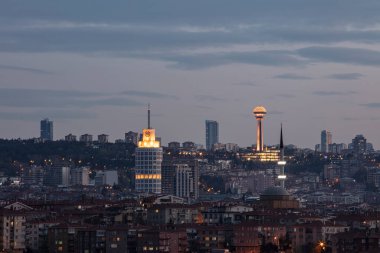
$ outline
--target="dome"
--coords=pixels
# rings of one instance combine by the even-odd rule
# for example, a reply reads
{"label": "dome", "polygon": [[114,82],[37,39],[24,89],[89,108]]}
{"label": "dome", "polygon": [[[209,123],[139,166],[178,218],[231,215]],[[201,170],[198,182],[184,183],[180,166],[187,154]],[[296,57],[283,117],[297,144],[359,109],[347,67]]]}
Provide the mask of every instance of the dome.
{"label": "dome", "polygon": [[268,188],[260,195],[265,196],[289,196],[290,194],[283,188],[279,186],[273,186]]}
{"label": "dome", "polygon": [[267,112],[265,108],[265,107],[262,106],[258,106],[254,108],[253,111],[254,114],[266,114]]}

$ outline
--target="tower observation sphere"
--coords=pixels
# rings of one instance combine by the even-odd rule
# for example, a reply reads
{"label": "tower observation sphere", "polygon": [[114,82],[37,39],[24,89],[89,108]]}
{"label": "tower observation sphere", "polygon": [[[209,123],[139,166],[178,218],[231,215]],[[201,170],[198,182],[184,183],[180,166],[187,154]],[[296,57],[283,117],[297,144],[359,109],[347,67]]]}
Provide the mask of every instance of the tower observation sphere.
{"label": "tower observation sphere", "polygon": [[257,134],[256,150],[257,152],[261,152],[264,150],[263,133],[262,125],[262,121],[264,117],[267,113],[267,110],[262,106],[258,106],[253,109],[253,113],[257,121],[257,129],[256,136]]}

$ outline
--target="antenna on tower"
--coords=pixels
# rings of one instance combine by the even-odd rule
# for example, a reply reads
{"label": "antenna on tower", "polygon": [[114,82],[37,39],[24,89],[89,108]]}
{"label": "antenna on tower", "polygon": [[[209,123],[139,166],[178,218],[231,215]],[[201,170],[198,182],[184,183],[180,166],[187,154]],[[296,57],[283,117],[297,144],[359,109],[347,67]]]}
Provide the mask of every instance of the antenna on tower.
{"label": "antenna on tower", "polygon": [[150,102],[148,105],[148,129],[151,129],[150,122]]}
{"label": "antenna on tower", "polygon": [[284,148],[283,139],[283,135],[282,124],[281,122],[281,126],[280,139],[280,149],[283,149]]}

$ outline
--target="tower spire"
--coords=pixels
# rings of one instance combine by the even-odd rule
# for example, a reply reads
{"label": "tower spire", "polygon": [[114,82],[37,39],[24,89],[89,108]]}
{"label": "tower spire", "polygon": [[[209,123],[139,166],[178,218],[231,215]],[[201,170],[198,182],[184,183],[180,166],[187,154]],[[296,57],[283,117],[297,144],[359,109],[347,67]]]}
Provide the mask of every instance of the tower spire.
{"label": "tower spire", "polygon": [[281,126],[280,139],[280,149],[283,149],[284,148],[283,139],[283,135],[282,124],[281,122]]}
{"label": "tower spire", "polygon": [[150,102],[148,105],[148,129],[151,129],[150,120]]}

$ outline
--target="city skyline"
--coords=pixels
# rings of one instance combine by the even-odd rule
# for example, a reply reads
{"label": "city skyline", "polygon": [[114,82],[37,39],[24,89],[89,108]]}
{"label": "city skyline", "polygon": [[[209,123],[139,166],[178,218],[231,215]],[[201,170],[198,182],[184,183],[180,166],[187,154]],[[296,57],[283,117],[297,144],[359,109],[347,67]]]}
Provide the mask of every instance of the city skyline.
{"label": "city skyline", "polygon": [[233,142],[245,147],[255,142],[255,120],[250,117],[250,107],[262,103],[268,110],[266,121],[265,144],[276,144],[278,140],[278,127],[282,121],[287,130],[287,143],[310,148],[319,142],[321,129],[329,129],[334,135],[334,142],[347,143],[358,134],[363,134],[376,148],[380,148],[380,137],[377,133],[379,119],[378,85],[380,58],[379,41],[380,3],[373,1],[360,2],[348,0],[344,2],[323,0],[313,4],[298,0],[292,0],[282,3],[275,1],[238,1],[233,4],[222,1],[180,3],[168,0],[148,4],[140,1],[107,3],[100,1],[85,3],[70,1],[52,4],[45,0],[21,3],[7,0],[1,3],[0,13],[3,21],[0,25],[0,77],[0,138],[27,138],[39,136],[38,121],[47,117],[53,120],[55,139],[61,139],[70,132],[79,135],[85,133],[108,133],[111,140],[122,138],[125,132],[140,130],[146,120],[143,114],[146,104],[152,103],[154,124],[165,143],[175,140],[204,143],[204,120],[211,118],[220,123],[220,142]]}

